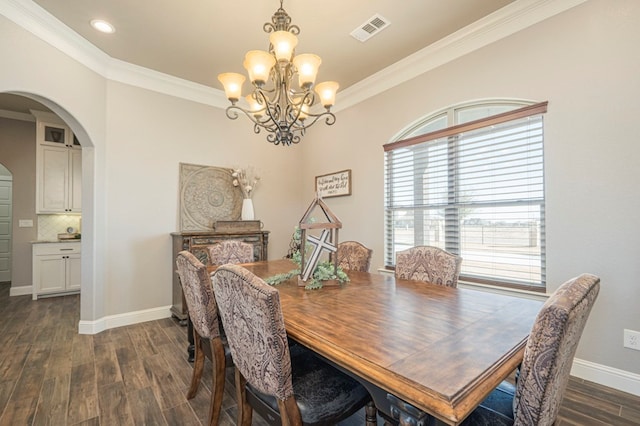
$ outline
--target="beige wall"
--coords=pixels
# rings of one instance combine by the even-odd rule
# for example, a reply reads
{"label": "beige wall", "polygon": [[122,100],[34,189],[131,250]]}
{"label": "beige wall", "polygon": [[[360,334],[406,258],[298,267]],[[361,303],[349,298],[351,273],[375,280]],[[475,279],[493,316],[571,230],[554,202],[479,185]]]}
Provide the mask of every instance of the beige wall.
{"label": "beige wall", "polygon": [[383,265],[383,144],[416,119],[435,110],[464,101],[495,97],[550,101],[545,120],[548,274],[550,292],[568,278],[587,271],[602,276],[602,289],[579,348],[580,359],[639,374],[638,352],[622,348],[622,328],[640,329],[640,287],[635,282],[640,272],[637,256],[640,232],[635,213],[640,210],[640,197],[638,192],[640,147],[635,126],[640,95],[640,56],[635,53],[640,42],[640,3],[635,0],[593,0],[338,113],[338,121],[333,127],[314,126],[299,146],[287,148],[270,146],[261,135],[252,135],[247,121],[228,122],[221,110],[104,79],[0,15],[0,57],[0,91],[26,92],[43,97],[83,140],[83,273],[82,319],[89,320],[171,304],[171,263],[169,233],[178,228],[178,162],[225,166],[250,164],[264,171],[263,186],[255,194],[256,215],[271,232],[270,258],[284,255],[292,229],[313,196],[314,176],[344,169],[353,169],[353,195],[326,200],[345,225],[340,239],[357,239],[374,249],[373,267]]}
{"label": "beige wall", "polygon": [[463,101],[488,98],[516,98],[550,102],[545,119],[545,148],[548,290],[553,291],[564,281],[583,272],[590,272],[601,276],[602,288],[578,350],[577,358],[640,374],[639,352],[623,348],[623,328],[640,330],[638,245],[640,230],[636,212],[640,209],[640,147],[636,125],[640,95],[640,55],[635,53],[640,43],[640,2],[633,0],[620,1],[593,0],[428,73],[340,113],[335,126],[314,128],[305,144],[304,159],[305,182],[310,182],[315,175],[345,169],[353,169],[353,196],[326,200],[345,224],[340,239],[357,239],[374,249],[373,268],[383,265],[383,144],[420,116]]}
{"label": "beige wall", "polygon": [[39,100],[62,118],[78,136],[83,146],[83,219],[81,320],[96,321],[106,317],[171,305],[171,280],[173,271],[169,233],[178,230],[178,166],[180,162],[219,166],[250,165],[263,172],[261,186],[254,195],[256,216],[270,232],[269,257],[278,258],[285,255],[293,228],[304,211],[300,198],[300,146],[287,149],[266,143],[264,135],[254,135],[245,121],[229,122],[223,110],[106,80],[0,15],[0,53],[4,65],[0,69],[0,92],[24,93]]}
{"label": "beige wall", "polygon": [[[12,287],[30,286],[32,282],[31,255],[31,246],[30,242],[36,239],[37,235],[35,207],[35,166],[36,158],[35,135],[35,123],[4,118],[0,118],[0,161],[13,175],[13,196],[12,215],[13,219],[12,234]],[[18,228],[18,219],[33,220],[34,227],[29,228]]]}
{"label": "beige wall", "polygon": [[263,221],[265,230],[270,231],[269,258],[281,258],[286,252],[293,227],[304,212],[299,203],[299,148],[285,149],[268,144],[263,135],[253,135],[246,121],[229,122],[222,110],[117,83],[108,83],[107,124],[108,141],[105,158],[107,165],[107,192],[108,265],[113,265],[106,273],[108,285],[105,291],[105,303],[117,312],[126,312],[170,304],[169,293],[171,275],[174,268],[171,253],[169,233],[178,230],[179,186],[179,162],[227,167],[252,165],[262,173],[261,185],[254,194],[255,218]]}

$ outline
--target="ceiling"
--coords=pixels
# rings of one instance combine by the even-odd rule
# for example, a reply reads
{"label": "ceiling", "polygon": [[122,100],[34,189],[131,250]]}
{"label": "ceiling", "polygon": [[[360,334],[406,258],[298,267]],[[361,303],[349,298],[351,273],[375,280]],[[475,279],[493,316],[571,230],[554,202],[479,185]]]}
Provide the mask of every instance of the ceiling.
{"label": "ceiling", "polygon": [[[33,0],[38,5],[110,57],[207,86],[222,89],[216,75],[228,71],[245,73],[242,64],[246,50],[268,49],[268,36],[262,29],[280,5],[278,0],[236,0],[224,2],[217,0],[121,0],[99,1],[75,0]],[[315,53],[323,59],[317,81],[336,80],[343,90],[389,66],[511,3],[511,0],[325,0],[321,2],[306,0],[285,0],[283,6],[300,30],[297,53]],[[391,23],[386,28],[363,43],[351,37],[350,33],[375,15],[379,14]],[[91,19],[105,19],[115,26],[116,32],[110,35],[97,32],[90,25]],[[0,94],[0,109],[21,108],[20,112],[28,112],[28,107],[17,102],[12,108],[10,102],[16,98]]]}

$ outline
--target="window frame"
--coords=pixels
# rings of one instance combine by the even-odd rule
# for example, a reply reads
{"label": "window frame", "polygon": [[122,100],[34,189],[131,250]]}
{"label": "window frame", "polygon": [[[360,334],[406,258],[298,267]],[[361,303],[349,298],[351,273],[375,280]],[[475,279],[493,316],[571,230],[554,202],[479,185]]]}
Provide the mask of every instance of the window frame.
{"label": "window frame", "polygon": [[[452,150],[451,146],[457,136],[465,133],[530,117],[541,116],[547,112],[548,102],[530,103],[531,102],[491,100],[489,101],[460,104],[446,109],[440,110],[413,124],[394,141],[383,145],[385,156],[391,151],[423,144],[426,148],[429,142],[437,141],[442,142],[444,138],[448,146],[447,150]],[[460,280],[474,283],[539,292],[546,292],[546,256],[544,174],[544,169],[542,175],[542,182],[543,194],[540,203],[540,285],[499,279],[493,277],[469,276],[461,273]],[[460,124],[454,124],[446,128],[405,138],[403,136],[415,134],[420,129],[428,126],[430,122],[441,119],[445,114],[448,122],[456,119],[459,111],[471,108],[480,108],[485,106],[509,107],[513,105],[514,109]],[[389,210],[389,204],[387,199],[390,185],[387,168],[390,160],[385,158],[385,233],[384,237],[385,247],[385,269],[395,270],[395,262],[392,258],[395,251],[394,225],[389,229],[390,222],[389,215],[393,215],[393,209]],[[462,249],[461,245],[452,250],[449,245],[452,239],[460,240],[462,226],[457,225],[453,231],[445,225],[444,248],[455,253],[457,248]],[[447,169],[449,186],[456,185],[455,178],[450,174],[459,172],[455,164],[448,161]],[[457,220],[456,212],[457,208],[451,208],[448,214],[454,214],[444,220],[446,224],[450,220]],[[451,199],[452,193],[459,197],[461,193],[455,188],[447,188],[447,197]],[[544,124],[541,122],[542,136],[542,146],[544,146]],[[456,203],[449,199],[446,205],[450,206]],[[448,153],[447,158],[456,158],[456,156]],[[414,228],[413,236],[415,241],[417,233]],[[447,235],[446,232],[454,232],[456,235]],[[414,203],[411,208],[416,208],[418,204]]]}

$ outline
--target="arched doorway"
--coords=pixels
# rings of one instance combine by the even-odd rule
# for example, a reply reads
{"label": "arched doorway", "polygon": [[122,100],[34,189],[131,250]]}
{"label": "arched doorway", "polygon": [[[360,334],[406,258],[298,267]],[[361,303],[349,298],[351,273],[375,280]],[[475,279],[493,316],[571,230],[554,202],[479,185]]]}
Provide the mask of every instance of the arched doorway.
{"label": "arched doorway", "polygon": [[24,103],[33,105],[35,100],[36,105],[45,106],[44,110],[55,114],[70,128],[82,146],[82,159],[83,163],[82,172],[82,213],[83,217],[82,226],[82,274],[80,320],[94,320],[101,310],[96,303],[94,268],[94,222],[93,218],[94,208],[94,146],[87,132],[78,120],[66,109],[45,97],[32,93],[22,92],[0,91],[0,112],[8,112],[10,119],[12,113],[25,116],[29,115],[27,110],[12,111],[14,107],[10,105],[12,100],[25,101]]}

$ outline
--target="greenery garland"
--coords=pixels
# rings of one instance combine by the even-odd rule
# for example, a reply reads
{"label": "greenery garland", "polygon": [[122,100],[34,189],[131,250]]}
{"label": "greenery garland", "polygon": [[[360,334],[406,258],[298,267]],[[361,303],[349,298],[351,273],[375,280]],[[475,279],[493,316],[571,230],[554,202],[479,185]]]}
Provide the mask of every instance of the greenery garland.
{"label": "greenery garland", "polygon": [[[350,279],[339,265],[334,274],[334,264],[327,260],[318,263],[308,283],[304,288],[309,290],[322,288],[322,282],[329,280],[336,280],[342,285]],[[296,250],[291,253],[291,260],[299,266],[286,273],[274,275],[265,279],[265,282],[270,285],[277,285],[290,279],[301,273],[301,255],[299,250]],[[297,226],[292,238],[294,243],[300,248],[301,232]],[[312,248],[310,244],[305,244],[306,253],[310,253]]]}

